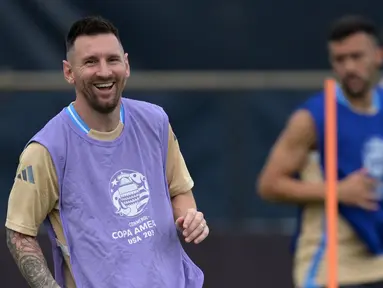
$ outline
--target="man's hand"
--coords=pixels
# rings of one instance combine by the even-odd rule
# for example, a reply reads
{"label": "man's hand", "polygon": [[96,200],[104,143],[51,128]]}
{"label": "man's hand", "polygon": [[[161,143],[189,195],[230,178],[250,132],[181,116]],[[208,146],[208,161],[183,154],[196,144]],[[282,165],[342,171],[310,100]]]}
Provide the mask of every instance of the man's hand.
{"label": "man's hand", "polygon": [[198,244],[204,240],[208,236],[209,232],[209,228],[207,224],[203,214],[195,209],[188,209],[188,210],[185,216],[182,216],[177,219],[176,222],[177,229],[182,232],[183,237],[184,236],[187,243],[194,241],[195,244]]}
{"label": "man's hand", "polygon": [[365,169],[361,169],[350,174],[344,180],[340,181],[338,188],[339,188],[338,193],[339,201],[345,204],[359,207],[368,210],[377,210],[379,206],[378,202],[379,200],[377,195],[375,191],[377,183],[376,181],[368,176]]}

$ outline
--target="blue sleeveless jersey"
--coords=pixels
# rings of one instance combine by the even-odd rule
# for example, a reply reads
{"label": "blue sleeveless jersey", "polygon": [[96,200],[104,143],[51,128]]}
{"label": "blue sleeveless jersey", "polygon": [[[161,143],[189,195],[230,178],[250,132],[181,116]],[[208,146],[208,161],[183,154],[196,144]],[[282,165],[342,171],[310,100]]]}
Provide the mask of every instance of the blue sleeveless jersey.
{"label": "blue sleeveless jersey", "polygon": [[[372,115],[362,114],[353,111],[339,87],[337,90],[337,119],[338,142],[337,146],[338,152],[338,179],[341,180],[353,172],[362,168],[366,168],[370,176],[376,179],[379,183],[376,193],[383,199],[383,112],[381,108],[383,103],[383,92],[382,88],[376,88],[373,97],[374,105],[377,109],[377,113]],[[383,210],[375,211],[368,211],[355,207],[339,204],[339,211],[351,226],[370,251],[374,254],[383,254]],[[317,142],[317,148],[320,154],[320,163],[323,173],[325,165],[325,100],[324,93],[321,92],[307,100],[299,109],[304,109],[310,112],[315,123]]]}

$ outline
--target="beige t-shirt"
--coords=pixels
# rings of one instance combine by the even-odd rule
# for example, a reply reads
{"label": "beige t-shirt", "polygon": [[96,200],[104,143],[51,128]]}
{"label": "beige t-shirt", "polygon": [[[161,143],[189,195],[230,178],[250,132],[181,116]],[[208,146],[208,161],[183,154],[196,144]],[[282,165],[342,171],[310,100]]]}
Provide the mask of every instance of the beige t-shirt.
{"label": "beige t-shirt", "polygon": [[[326,246],[323,242],[323,223],[325,211],[323,204],[306,205],[302,214],[301,231],[298,241],[294,261],[294,278],[296,287],[305,287],[309,277],[317,285],[324,287],[326,286],[327,273]],[[339,214],[338,221],[338,279],[340,285],[347,285],[367,283],[376,281],[383,280],[383,257],[372,256],[345,219]],[[302,180],[312,182],[319,182],[323,181],[322,174],[319,163],[319,157],[317,153],[313,153],[310,157],[306,165],[301,174]]]}
{"label": "beige t-shirt", "polygon": [[[37,143],[31,143],[21,154],[14,184],[9,197],[7,217],[5,226],[10,229],[26,235],[35,236],[38,234],[38,229],[47,216],[48,216],[58,239],[64,246],[66,244],[59,212],[59,196],[58,181],[53,162],[47,149],[43,146]],[[166,173],[171,198],[181,193],[185,193],[191,190],[194,184],[187,168],[176,138],[170,125],[169,126],[168,149]],[[111,141],[117,138],[121,134],[124,125],[120,122],[117,128],[111,132],[103,133],[91,130],[88,135],[95,139],[103,141]],[[67,288],[76,288],[71,271],[69,257],[64,256],[65,260],[64,269]]]}

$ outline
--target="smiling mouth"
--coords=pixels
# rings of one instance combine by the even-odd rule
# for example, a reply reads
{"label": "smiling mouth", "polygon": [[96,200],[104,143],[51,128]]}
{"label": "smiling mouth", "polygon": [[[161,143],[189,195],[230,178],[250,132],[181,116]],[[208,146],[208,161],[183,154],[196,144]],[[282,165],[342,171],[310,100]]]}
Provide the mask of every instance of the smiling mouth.
{"label": "smiling mouth", "polygon": [[111,90],[113,87],[115,83],[114,82],[110,82],[108,83],[103,83],[93,84],[93,86],[100,90],[104,91],[107,90]]}

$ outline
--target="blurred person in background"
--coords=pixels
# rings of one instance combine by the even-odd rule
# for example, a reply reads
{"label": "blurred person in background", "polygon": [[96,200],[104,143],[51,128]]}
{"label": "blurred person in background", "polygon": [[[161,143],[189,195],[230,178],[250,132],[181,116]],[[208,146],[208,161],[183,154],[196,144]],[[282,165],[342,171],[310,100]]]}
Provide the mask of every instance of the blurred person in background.
{"label": "blurred person in background", "polygon": [[[374,288],[383,287],[383,213],[382,209],[383,151],[383,91],[376,86],[382,59],[378,43],[378,30],[371,21],[359,16],[347,16],[340,19],[333,25],[328,38],[328,46],[332,67],[338,79],[339,84],[336,91],[338,115],[338,192],[339,208],[338,233],[339,273],[338,278],[340,287],[367,287]],[[324,152],[325,125],[324,96],[323,90],[309,99],[294,112],[273,148],[258,181],[258,193],[266,200],[296,203],[300,207],[298,231],[295,243],[294,274],[295,286],[300,288],[327,287],[325,210],[324,201],[326,193],[321,171],[324,171]],[[318,151],[317,157],[311,155],[311,151]],[[295,176],[303,170],[300,180]]]}
{"label": "blurred person in background", "polygon": [[[112,288],[133,287],[202,288],[204,275],[183,250],[177,232],[177,228],[187,242],[199,243],[207,237],[209,229],[202,213],[197,210],[192,191],[193,183],[166,114],[163,109],[153,104],[121,98],[130,70],[127,55],[123,50],[117,29],[108,21],[99,17],[87,17],[74,23],[67,36],[67,60],[62,62],[65,79],[76,88],[76,100],[63,110],[32,138],[21,155],[13,187],[9,199],[6,223],[7,231],[7,244],[21,272],[31,287],[105,287]],[[36,237],[39,227],[44,221],[53,245],[55,278],[50,273]]]}

